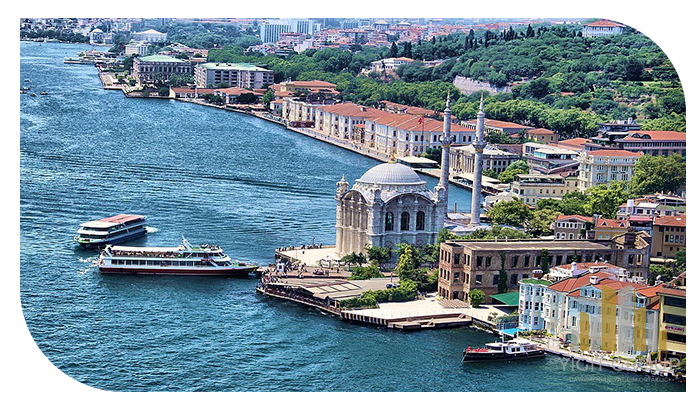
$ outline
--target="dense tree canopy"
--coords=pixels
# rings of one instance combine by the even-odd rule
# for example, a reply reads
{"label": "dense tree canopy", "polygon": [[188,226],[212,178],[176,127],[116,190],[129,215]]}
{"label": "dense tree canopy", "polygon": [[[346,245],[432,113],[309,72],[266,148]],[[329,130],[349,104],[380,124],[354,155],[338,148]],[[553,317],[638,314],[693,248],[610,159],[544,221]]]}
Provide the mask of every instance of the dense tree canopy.
{"label": "dense tree canopy", "polygon": [[650,194],[658,192],[673,192],[677,190],[685,184],[686,176],[686,168],[684,158],[678,154],[674,154],[669,156],[658,156],[644,155],[639,159],[634,168],[634,172],[630,184],[630,192],[635,195],[639,195]]}

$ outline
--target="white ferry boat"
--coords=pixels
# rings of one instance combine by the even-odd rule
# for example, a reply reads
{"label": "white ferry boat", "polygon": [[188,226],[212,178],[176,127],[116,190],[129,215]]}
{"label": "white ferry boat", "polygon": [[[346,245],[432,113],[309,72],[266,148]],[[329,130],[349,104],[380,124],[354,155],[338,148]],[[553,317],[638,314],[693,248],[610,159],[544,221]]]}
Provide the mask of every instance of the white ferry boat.
{"label": "white ferry boat", "polygon": [[544,357],[545,351],[536,343],[523,339],[518,338],[508,341],[495,342],[485,344],[484,347],[475,348],[469,347],[463,351],[462,363],[476,362],[495,361],[523,359],[540,357]]}
{"label": "white ferry boat", "polygon": [[101,254],[98,264],[100,272],[114,274],[183,275],[214,276],[243,276],[257,269],[257,265],[231,260],[219,246],[202,244],[198,246],[193,246],[183,237],[182,244],[176,247],[153,247],[107,246]]}
{"label": "white ferry boat", "polygon": [[77,236],[73,239],[83,247],[98,247],[134,239],[146,234],[146,217],[142,215],[122,214],[80,224]]}

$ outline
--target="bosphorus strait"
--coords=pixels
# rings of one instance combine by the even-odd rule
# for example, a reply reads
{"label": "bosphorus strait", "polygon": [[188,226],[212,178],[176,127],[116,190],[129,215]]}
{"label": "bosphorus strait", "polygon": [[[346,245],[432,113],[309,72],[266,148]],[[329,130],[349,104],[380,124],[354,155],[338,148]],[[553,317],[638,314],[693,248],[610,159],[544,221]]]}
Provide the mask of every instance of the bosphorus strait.
{"label": "bosphorus strait", "polygon": [[[52,363],[70,377],[95,388],[119,391],[685,391],[685,385],[662,379],[567,363],[552,355],[540,360],[472,366],[460,364],[461,350],[468,344],[484,344],[495,337],[472,327],[407,333],[351,324],[303,306],[257,295],[255,279],[153,276],[102,276],[94,265],[99,252],[78,247],[72,239],[80,222],[120,213],[146,214],[151,232],[131,245],[165,246],[178,244],[182,233],[192,242],[218,243],[233,258],[265,265],[273,261],[275,246],[314,243],[332,244],[335,236],[335,184],[343,174],[351,183],[378,161],[314,140],[253,116],[172,100],[125,98],[122,92],[103,90],[94,66],[63,64],[63,58],[86,49],[86,45],[21,42],[21,80],[29,79],[33,90],[49,92],[47,96],[20,95],[20,229],[21,299],[26,323],[40,349]],[[467,211],[471,202],[471,192],[451,187],[449,207]],[[438,180],[421,175],[431,189]]]}

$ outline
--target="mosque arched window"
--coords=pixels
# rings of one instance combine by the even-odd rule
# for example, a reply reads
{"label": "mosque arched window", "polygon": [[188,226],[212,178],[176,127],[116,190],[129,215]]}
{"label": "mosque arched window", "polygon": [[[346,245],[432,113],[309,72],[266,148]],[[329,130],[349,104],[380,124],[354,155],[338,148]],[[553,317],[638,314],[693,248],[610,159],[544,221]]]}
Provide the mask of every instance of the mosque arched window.
{"label": "mosque arched window", "polygon": [[422,211],[418,211],[416,217],[416,230],[424,230],[425,228],[425,213]]}
{"label": "mosque arched window", "polygon": [[408,212],[402,212],[401,215],[401,223],[400,228],[401,226],[401,231],[405,231],[409,230],[410,224],[410,216]]}
{"label": "mosque arched window", "polygon": [[385,216],[385,231],[393,231],[394,229],[394,216],[392,212],[387,212]]}

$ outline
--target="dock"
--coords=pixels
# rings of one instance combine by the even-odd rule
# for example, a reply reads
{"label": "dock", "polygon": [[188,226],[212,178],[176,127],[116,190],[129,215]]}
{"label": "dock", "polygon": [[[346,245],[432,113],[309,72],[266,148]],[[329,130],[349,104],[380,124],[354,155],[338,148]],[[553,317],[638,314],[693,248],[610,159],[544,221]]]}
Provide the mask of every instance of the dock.
{"label": "dock", "polygon": [[[546,353],[570,359],[576,362],[581,362],[596,367],[641,374],[645,374],[664,377],[675,377],[672,368],[668,366],[660,364],[645,364],[640,362],[632,363],[628,361],[620,359],[613,360],[605,357],[594,352],[579,352],[563,349],[550,338],[546,343],[540,340],[532,339],[539,343]],[[573,363],[570,369],[575,369]]]}
{"label": "dock", "polygon": [[340,306],[342,300],[357,297],[369,290],[385,290],[387,283],[396,283],[396,278],[378,278],[367,280],[351,280],[335,277],[312,277],[275,278],[274,281],[259,285],[256,290],[260,294],[293,302],[332,314],[348,322],[405,331],[460,327],[474,324],[489,331],[495,327],[489,320],[489,316],[493,314],[504,315],[505,313],[491,306],[472,308],[464,301],[440,299],[430,294],[409,302],[393,302],[379,303],[377,308],[357,309],[344,309]]}

